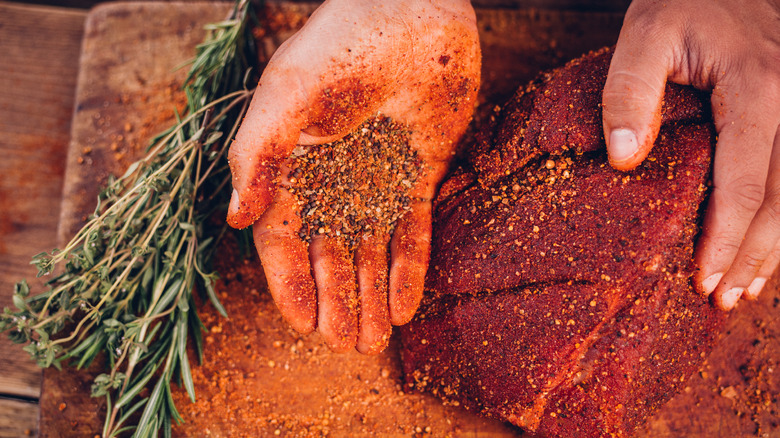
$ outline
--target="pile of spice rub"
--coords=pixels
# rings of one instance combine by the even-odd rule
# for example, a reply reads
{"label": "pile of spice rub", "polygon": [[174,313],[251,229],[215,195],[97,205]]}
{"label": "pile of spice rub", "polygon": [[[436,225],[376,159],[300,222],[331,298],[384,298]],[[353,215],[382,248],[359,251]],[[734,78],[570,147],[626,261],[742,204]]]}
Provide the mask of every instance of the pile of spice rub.
{"label": "pile of spice rub", "polygon": [[416,151],[409,146],[410,132],[405,126],[382,115],[376,115],[363,123],[354,131],[337,141],[313,147],[298,147],[293,151],[289,176],[289,190],[297,199],[303,224],[299,232],[301,239],[308,241],[319,235],[343,238],[352,250],[364,235],[392,234],[397,221],[411,207],[410,191],[422,174],[422,163]]}

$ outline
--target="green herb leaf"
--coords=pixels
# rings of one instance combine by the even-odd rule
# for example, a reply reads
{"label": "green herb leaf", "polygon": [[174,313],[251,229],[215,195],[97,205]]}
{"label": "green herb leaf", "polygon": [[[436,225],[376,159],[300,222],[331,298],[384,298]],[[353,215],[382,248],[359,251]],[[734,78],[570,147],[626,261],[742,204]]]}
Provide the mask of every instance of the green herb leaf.
{"label": "green herb leaf", "polygon": [[[171,435],[171,422],[181,420],[171,394],[171,380],[180,379],[191,400],[195,400],[195,388],[186,349],[190,336],[200,361],[203,353],[202,325],[193,305],[196,291],[202,291],[221,314],[226,315],[214,289],[215,274],[208,270],[217,241],[226,231],[202,224],[217,211],[223,218],[230,195],[230,173],[224,157],[254,91],[245,87],[251,72],[260,71],[250,20],[257,4],[237,0],[231,19],[208,26],[210,36],[197,48],[184,88],[188,100],[186,112],[177,115],[177,124],[154,138],[145,157],[131,165],[120,178],[111,177],[99,194],[93,216],[63,249],[36,255],[32,260],[40,277],[58,271],[47,283],[47,289],[32,296],[27,282],[16,283],[12,299],[15,309],[6,308],[0,315],[0,327],[42,367],[60,367],[63,362],[81,369],[102,356],[107,368],[93,380],[92,396],[107,398],[103,435],[107,437],[133,432],[135,436]],[[140,397],[149,386],[153,388],[148,398]],[[239,239],[248,240],[247,231]]]}

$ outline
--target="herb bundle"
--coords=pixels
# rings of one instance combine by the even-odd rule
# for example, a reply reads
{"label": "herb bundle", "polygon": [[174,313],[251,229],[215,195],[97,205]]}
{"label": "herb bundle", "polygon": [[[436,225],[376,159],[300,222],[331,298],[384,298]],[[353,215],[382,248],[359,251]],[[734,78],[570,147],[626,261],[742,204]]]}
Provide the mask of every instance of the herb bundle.
{"label": "herb bundle", "polygon": [[188,103],[187,110],[176,125],[154,139],[146,156],[133,164],[121,178],[111,178],[106,188],[100,193],[94,215],[63,249],[37,255],[32,259],[41,276],[57,272],[44,292],[30,297],[30,288],[24,280],[16,285],[13,296],[14,310],[6,308],[0,317],[0,331],[8,331],[13,342],[28,344],[23,348],[43,367],[60,367],[64,363],[84,369],[98,357],[106,361],[106,372],[95,377],[91,396],[105,397],[107,404],[103,433],[105,437],[131,433],[135,436],[170,436],[172,421],[182,421],[171,398],[171,382],[178,382],[194,401],[194,387],[187,352],[188,341],[194,345],[200,359],[202,352],[202,326],[194,306],[193,294],[196,289],[205,294],[220,312],[225,313],[212,287],[217,275],[209,271],[209,261],[224,226],[209,229],[208,219],[214,212],[225,207],[230,191],[230,174],[225,157],[229,141],[234,135],[254,92],[244,86],[258,59],[250,22],[254,6],[247,0],[238,0],[229,19],[208,26],[209,36],[198,48],[184,87]]}

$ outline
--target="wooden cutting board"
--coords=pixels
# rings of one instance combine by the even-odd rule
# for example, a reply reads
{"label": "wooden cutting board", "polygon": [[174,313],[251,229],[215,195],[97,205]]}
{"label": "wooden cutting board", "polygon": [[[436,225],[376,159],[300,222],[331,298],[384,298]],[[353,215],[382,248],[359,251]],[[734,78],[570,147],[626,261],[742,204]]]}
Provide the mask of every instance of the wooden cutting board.
{"label": "wooden cutting board", "polygon": [[[201,313],[207,327],[205,364],[194,369],[199,400],[192,405],[180,394],[175,397],[187,423],[174,429],[177,436],[229,436],[304,435],[357,436],[369,434],[387,436],[513,436],[521,432],[498,422],[483,419],[454,406],[445,406],[429,395],[403,393],[396,345],[381,355],[368,357],[353,353],[339,355],[328,352],[317,335],[299,336],[285,326],[264,288],[257,260],[250,259],[223,270],[223,291],[234,281],[246,285],[243,295],[221,296],[231,318],[221,319],[206,305]],[[174,107],[183,103],[178,88],[185,72],[174,68],[192,56],[194,46],[203,38],[202,25],[225,17],[226,5],[165,3],[161,4],[116,3],[93,10],[88,17],[82,51],[71,142],[68,155],[60,234],[63,241],[73,234],[93,208],[96,192],[109,173],[119,173],[142,151],[149,137],[170,124]],[[780,434],[777,424],[780,386],[780,331],[778,281],[774,278],[758,303],[743,303],[733,315],[728,331],[701,374],[692,378],[688,389],[663,408],[639,435],[650,437],[725,437]],[[560,64],[591,49],[614,44],[623,18],[617,14],[523,10],[478,10],[484,60],[482,102],[500,102],[541,70]],[[44,377],[41,404],[41,436],[92,436],[100,432],[104,403],[89,398],[90,373],[46,371]],[[266,36],[263,46],[274,48],[304,22],[314,5],[279,4],[271,8],[281,26]],[[229,354],[219,345],[236,345]]]}

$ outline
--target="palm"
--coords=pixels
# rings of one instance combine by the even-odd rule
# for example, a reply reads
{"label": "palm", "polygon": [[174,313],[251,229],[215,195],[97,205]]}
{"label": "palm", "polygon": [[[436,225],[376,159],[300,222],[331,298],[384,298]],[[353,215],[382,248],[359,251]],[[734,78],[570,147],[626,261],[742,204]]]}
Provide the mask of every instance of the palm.
{"label": "palm", "polygon": [[[403,324],[413,316],[422,295],[423,279],[427,266],[431,224],[431,200],[471,116],[479,82],[480,56],[473,11],[467,2],[442,8],[426,1],[352,2],[337,0],[324,3],[304,28],[278,50],[264,72],[247,116],[229,153],[235,191],[227,221],[239,229],[254,224],[255,242],[268,279],[269,289],[282,313],[294,328],[304,333],[317,328],[331,348],[340,352],[356,346],[365,353],[379,352],[387,345],[391,324]],[[317,236],[309,245],[298,237],[301,222],[293,195],[277,182],[286,180],[281,165],[296,145],[315,145],[339,139],[378,111],[411,129],[410,145],[424,162],[425,174],[412,188],[411,196],[418,199],[398,222],[395,234],[366,236],[352,253],[341,240]]]}

